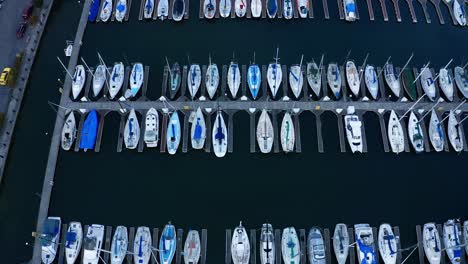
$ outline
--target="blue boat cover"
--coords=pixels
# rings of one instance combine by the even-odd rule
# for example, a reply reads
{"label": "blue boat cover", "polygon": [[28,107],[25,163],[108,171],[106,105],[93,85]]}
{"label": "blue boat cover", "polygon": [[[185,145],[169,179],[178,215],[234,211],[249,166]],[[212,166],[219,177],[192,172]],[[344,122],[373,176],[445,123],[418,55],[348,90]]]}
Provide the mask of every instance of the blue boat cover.
{"label": "blue boat cover", "polygon": [[90,22],[95,22],[96,19],[99,12],[100,2],[100,0],[92,0],[92,2],[89,13],[88,20]]}
{"label": "blue boat cover", "polygon": [[69,248],[71,244],[75,242],[77,237],[77,234],[74,232],[67,232],[66,235],[66,247]]}
{"label": "blue boat cover", "polygon": [[275,0],[267,0],[267,9],[269,16],[272,16],[276,14],[277,10],[277,1]]}
{"label": "blue boat cover", "polygon": [[201,139],[202,129],[202,128],[199,122],[201,121],[199,120],[201,119],[197,118],[197,122],[194,133],[194,139]]}
{"label": "blue boat cover", "polygon": [[348,13],[351,12],[355,12],[355,4],[353,3],[350,3],[346,4],[346,9]]}
{"label": "blue boat cover", "polygon": [[98,119],[96,110],[92,110],[88,115],[84,123],[81,133],[80,145],[80,149],[94,149],[97,135],[98,125]]}

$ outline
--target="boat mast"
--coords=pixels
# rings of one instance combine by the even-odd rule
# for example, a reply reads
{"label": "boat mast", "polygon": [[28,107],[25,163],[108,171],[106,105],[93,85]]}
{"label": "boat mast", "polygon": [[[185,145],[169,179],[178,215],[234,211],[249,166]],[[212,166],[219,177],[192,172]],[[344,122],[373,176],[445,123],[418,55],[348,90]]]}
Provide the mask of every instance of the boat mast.
{"label": "boat mast", "polygon": [[430,64],[430,61],[429,61],[420,72],[413,82],[413,84],[416,83],[417,80],[419,79],[423,72],[427,69]]}
{"label": "boat mast", "polygon": [[318,71],[321,71],[323,64],[324,54],[322,54],[318,69],[320,70]]}
{"label": "boat mast", "polygon": [[404,70],[410,62],[412,59],[414,55],[412,52],[411,55],[404,66],[402,68],[398,76],[399,79],[401,75]]}
{"label": "boat mast", "polygon": [[384,70],[385,67],[389,62],[391,58],[391,56],[389,56],[387,60],[383,66],[381,71],[378,73],[377,78],[379,77]]}
{"label": "boat mast", "polygon": [[430,109],[422,116],[418,122],[419,124],[431,111],[432,113],[432,111],[437,105],[443,101],[442,97],[441,99],[440,97],[439,100],[430,108],[432,109]]}
{"label": "boat mast", "polygon": [[73,79],[73,77],[66,67],[65,66],[58,56],[57,57],[57,58],[62,67],[64,68],[68,76],[72,79]]}
{"label": "boat mast", "polygon": [[[464,104],[465,104],[467,100],[465,98],[461,103],[454,108],[450,110],[454,112]],[[440,122],[440,123],[444,123],[442,122],[450,116],[448,114],[447,116],[443,118]]]}
{"label": "boat mast", "polygon": [[90,68],[83,58],[84,57],[80,57],[83,63],[87,69],[88,71],[93,77],[94,79],[94,75]]}
{"label": "boat mast", "polygon": [[365,66],[366,68],[366,64],[369,54],[370,53],[367,53],[363,63],[361,67],[361,69],[359,75],[359,86],[360,88],[361,84],[363,78],[362,77],[364,72]]}
{"label": "boat mast", "polygon": [[[453,60],[453,58],[451,59],[450,60],[446,65],[446,66],[442,68],[445,69],[450,65]],[[440,71],[434,79],[434,82],[438,79],[440,74],[439,75]]]}

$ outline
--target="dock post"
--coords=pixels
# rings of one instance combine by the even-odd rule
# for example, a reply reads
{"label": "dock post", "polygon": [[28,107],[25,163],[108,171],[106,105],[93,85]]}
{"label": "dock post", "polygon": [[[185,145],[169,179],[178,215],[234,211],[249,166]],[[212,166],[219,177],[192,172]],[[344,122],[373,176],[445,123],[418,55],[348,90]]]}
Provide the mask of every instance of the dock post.
{"label": "dock post", "polygon": [[267,99],[269,94],[268,90],[267,73],[267,67],[266,65],[262,65],[262,77],[261,90],[262,92],[260,100],[265,100]]}
{"label": "dock post", "polygon": [[377,67],[377,72],[381,74],[378,77],[378,85],[380,93],[380,97],[379,100],[387,101],[388,100],[388,96],[386,92],[385,85],[383,78],[383,69],[379,67]]}
{"label": "dock post", "polygon": [[[159,230],[158,228],[153,228],[152,241],[152,247],[154,248],[158,248]],[[151,258],[150,256],[151,262],[149,263],[153,264],[156,264],[156,260],[157,252],[156,252],[152,249],[151,248],[152,254]]]}
{"label": "dock post", "polygon": [[182,242],[183,240],[183,229],[177,229],[176,254],[176,264],[181,264],[181,259],[183,248]]}
{"label": "dock post", "polygon": [[[92,72],[86,71],[86,80],[84,88],[84,92],[83,90],[80,94],[83,94],[83,97],[87,98],[91,98],[90,93],[91,82],[93,78]],[[93,71],[92,67],[91,70],[92,71]],[[79,99],[79,96],[78,97]]]}
{"label": "dock post", "polygon": [[[206,80],[205,76],[206,76],[207,67],[208,66],[204,65],[202,67],[202,75],[200,88],[200,92],[201,96],[203,96],[207,98],[210,98],[206,88]],[[202,2],[201,0],[200,2]]]}
{"label": "dock post", "polygon": [[80,121],[78,127],[77,136],[75,142],[74,151],[77,152],[79,151],[80,147],[81,136],[81,132],[83,128],[86,113],[82,114],[80,112]]}
{"label": "dock post", "polygon": [[[337,0],[337,2],[339,13],[340,20],[343,20],[345,17],[344,12],[343,8],[344,10],[343,1],[341,0]],[[371,0],[367,0],[369,4],[369,2]]]}
{"label": "dock post", "polygon": [[378,116],[379,116],[379,120],[381,131],[382,139],[384,147],[384,151],[387,152],[389,152],[389,143],[387,133],[387,128],[384,119],[384,113],[379,113]]}
{"label": "dock post", "polygon": [[[145,0],[141,0],[139,12],[138,20],[141,21],[143,20],[143,16],[145,7]],[[100,1],[103,2],[105,1]]]}
{"label": "dock post", "polygon": [[346,145],[345,141],[343,124],[344,120],[343,115],[342,113],[335,113],[337,117],[338,128],[339,134],[340,150],[342,153],[346,152]]}
{"label": "dock post", "polygon": [[388,15],[386,7],[385,0],[379,0],[381,5],[382,12],[384,19],[384,21],[388,21]]}
{"label": "dock post", "polygon": [[226,229],[225,233],[226,237],[225,246],[225,264],[231,264],[232,260],[231,259],[231,242],[232,230],[230,229]]}
{"label": "dock post", "polygon": [[400,233],[399,228],[400,227],[397,226],[393,227],[393,231],[396,238],[397,250],[396,264],[400,264],[402,260],[401,245]]}
{"label": "dock post", "polygon": [[[417,96],[418,98],[424,94],[424,90],[422,89],[420,79],[414,84],[416,84]],[[419,75],[419,70],[415,67],[413,67],[412,72],[413,70],[413,74],[415,77]],[[426,98],[424,99],[423,100],[423,101],[427,101],[430,99]]]}
{"label": "dock post", "polygon": [[182,111],[182,112],[184,115],[183,132],[183,136],[182,134],[183,140],[182,151],[183,153],[187,153],[188,148],[188,144],[189,138],[188,140],[189,128],[189,123],[190,111]]}
{"label": "dock post", "polygon": [[434,6],[436,10],[437,15],[439,19],[439,23],[442,25],[445,24],[444,18],[441,11],[440,6],[440,0],[429,0]]}
{"label": "dock post", "polygon": [[185,10],[184,17],[182,18],[186,19],[189,19],[190,2],[189,0],[188,0],[184,0],[185,2]]}
{"label": "dock post", "polygon": [[167,88],[168,80],[169,70],[168,66],[164,66],[163,78],[162,85],[162,91],[161,95],[165,97],[168,97]]}
{"label": "dock post", "polygon": [[306,237],[306,233],[305,229],[300,229],[299,231],[299,235],[300,249],[301,247],[300,254],[300,264],[306,264],[306,258],[307,254],[306,245],[307,238]]}
{"label": "dock post", "polygon": [[226,97],[227,78],[227,65],[223,65],[222,67],[221,84],[221,95],[219,96],[219,100],[224,100]]}
{"label": "dock post", "polygon": [[138,151],[139,153],[143,152],[144,146],[145,145],[144,140],[145,129],[146,117],[146,112],[148,112],[144,110],[140,110],[141,117],[140,128],[140,136],[138,144]]}
{"label": "dock post", "polygon": [[161,140],[161,144],[160,151],[161,153],[165,153],[166,151],[166,147],[167,143],[166,140],[167,134],[168,116],[170,114],[163,113],[163,119],[160,136]]}
{"label": "dock post", "polygon": [[112,226],[106,226],[105,242],[104,247],[105,250],[103,256],[104,263],[109,263],[109,255],[111,254],[107,253],[110,251],[112,236]]}
{"label": "dock post", "polygon": [[420,3],[424,13],[426,20],[427,23],[431,23],[431,19],[427,9],[427,0],[418,0],[419,4]]}
{"label": "dock post", "polygon": [[360,91],[361,97],[362,99],[360,100],[364,101],[364,98],[367,97],[365,81],[364,78],[365,80],[365,68],[363,68],[359,67],[359,70],[363,72],[362,78],[360,80]]}
{"label": "dock post", "polygon": [[103,127],[104,127],[105,117],[108,112],[109,111],[103,110],[99,110],[98,113],[99,126],[98,127],[97,137],[95,147],[95,152],[99,152],[100,150],[101,143],[102,139]]}
{"label": "dock post", "polygon": [[330,236],[330,232],[328,228],[325,228],[324,231],[324,238],[325,248],[326,262],[327,264],[331,264],[331,251]]}
{"label": "dock post", "polygon": [[[204,17],[204,1],[198,1],[200,2],[199,9],[199,19],[203,19]],[[216,8],[216,12],[218,12],[219,8]],[[220,5],[216,5],[217,7]]]}
{"label": "dock post", "polygon": [[124,21],[128,21],[129,19],[130,12],[132,3],[132,0],[127,0],[127,6],[126,15],[125,13]]}
{"label": "dock post", "polygon": [[323,154],[324,150],[323,140],[322,133],[321,116],[322,112],[320,111],[316,111],[312,113],[316,114],[315,115],[316,125],[317,134],[318,148],[318,152]]}
{"label": "dock post", "polygon": [[211,148],[211,129],[212,131],[211,124],[211,120],[212,112],[208,113],[207,111],[206,113],[206,120],[205,118],[206,124],[206,130],[205,147],[205,152],[209,153]]}
{"label": "dock post", "polygon": [[[126,90],[130,89],[129,88],[129,82],[131,71],[132,68],[130,66],[126,66],[125,69],[124,81],[122,86],[120,90],[116,95],[114,99],[119,100],[119,98],[122,97],[124,97]],[[119,96],[120,94],[120,97]]]}
{"label": "dock post", "polygon": [[276,110],[272,110],[271,112],[272,118],[273,132],[274,136],[273,143],[274,153],[278,153],[279,151],[279,141],[278,126],[278,122],[277,118],[278,111]]}
{"label": "dock post", "polygon": [[303,73],[307,72],[306,71],[306,67],[302,65],[301,74],[303,77],[303,83],[302,87],[303,93],[303,99],[302,97],[301,101],[310,101],[310,99],[308,87],[307,75]]}
{"label": "dock post", "polygon": [[228,150],[229,153],[232,153],[233,151],[233,116],[235,112],[229,112],[228,115]]}
{"label": "dock post", "polygon": [[149,74],[150,68],[149,66],[144,66],[144,79],[143,84],[141,88],[141,96],[136,100],[140,101],[144,101],[147,100],[147,94],[146,96],[148,85],[149,78],[150,72]]}
{"label": "dock post", "polygon": [[[309,2],[310,9],[309,10],[309,18],[312,18],[313,20],[314,16],[313,1],[311,0]],[[265,5],[264,5],[262,6],[267,6]],[[264,9],[266,9],[265,7]]]}
{"label": "dock post", "polygon": [[58,260],[58,264],[63,264],[64,262],[64,258],[66,243],[65,245],[66,239],[66,235],[68,227],[67,224],[62,224],[61,229],[61,238],[59,246],[60,246]]}
{"label": "dock post", "polygon": [[301,142],[300,125],[299,118],[300,112],[298,113],[293,115],[294,120],[295,134],[295,145],[296,153],[301,153],[302,151]]}
{"label": "dock post", "polygon": [[327,0],[322,0],[324,12],[325,19],[328,20],[330,18],[329,13]]}
{"label": "dock post", "polygon": [[[440,263],[443,264],[447,263],[446,262],[446,257],[447,255],[445,250],[441,250],[441,259]],[[439,224],[436,225],[439,235],[440,237],[441,235],[442,234],[443,234],[441,225]],[[442,237],[439,238],[443,239],[442,238]]]}
{"label": "dock post", "polygon": [[255,113],[257,112],[251,113],[249,111],[250,121],[250,153],[255,153],[256,151],[256,128],[255,123],[256,125],[255,118]]}
{"label": "dock post", "polygon": [[[377,247],[376,243],[373,243],[373,248],[374,252],[376,252],[376,264],[383,263],[380,258],[380,254],[378,253],[377,252],[379,252],[378,245]],[[378,233],[376,228],[374,227],[372,227],[372,232],[374,237],[378,237]]]}
{"label": "dock post", "polygon": [[430,152],[431,147],[429,141],[428,130],[427,132],[425,121],[420,119],[421,116],[418,115],[418,113],[415,113],[415,114],[420,121],[419,124],[420,124],[423,135],[424,146],[424,150],[427,152]]}
{"label": "dock post", "polygon": [[117,145],[117,152],[122,152],[124,132],[125,122],[126,116],[123,114],[121,114],[121,118],[120,122],[118,138]]}
{"label": "dock post", "polygon": [[349,101],[348,94],[347,83],[344,68],[343,66],[339,66],[340,73],[341,79],[341,90],[342,94],[341,98],[342,98],[344,102]]}
{"label": "dock post", "polygon": [[453,10],[451,5],[452,3],[452,1],[450,1],[450,3],[445,2],[447,1],[442,1],[442,3],[444,3],[448,9],[451,16],[453,25],[458,25],[458,24],[454,15]]}
{"label": "dock post", "polygon": [[201,240],[201,264],[206,264],[207,246],[207,229],[202,229]]}
{"label": "dock post", "polygon": [[[414,23],[417,23],[417,18],[415,13],[413,4],[413,0],[406,0],[407,3],[409,8],[412,19],[413,24]],[[449,9],[451,10],[450,7]]]}
{"label": "dock post", "polygon": [[282,262],[282,257],[281,234],[281,230],[279,229],[275,229],[275,254],[276,258],[275,262],[278,264],[281,264]]}
{"label": "dock post", "polygon": [[420,225],[416,225],[416,230],[417,242],[418,252],[419,264],[425,264],[424,252],[423,249],[424,249],[422,241],[423,241],[423,239],[421,227]]}
{"label": "dock post", "polygon": [[[241,68],[242,69],[241,74],[241,96],[239,97],[246,96],[247,98],[247,69],[246,65],[242,65]],[[250,8],[247,9],[250,10]]]}
{"label": "dock post", "polygon": [[392,0],[394,6],[396,18],[397,18],[397,22],[401,22],[402,21],[401,16],[401,12],[400,12],[398,0]]}
{"label": "dock post", "polygon": [[[187,97],[186,98],[187,83],[187,79],[188,69],[186,65],[183,66],[182,78],[181,85],[180,90],[181,88],[181,94],[177,101],[185,100]],[[196,97],[196,95],[193,96]],[[189,96],[191,97],[190,94]]]}
{"label": "dock post", "polygon": [[256,264],[256,259],[257,255],[256,250],[257,243],[256,242],[256,231],[255,229],[251,229],[250,232],[250,245],[251,249],[250,250],[251,254],[250,257],[250,264]]}
{"label": "dock post", "polygon": [[[348,229],[349,239],[350,244],[354,244],[355,242],[355,238],[353,228],[349,227]],[[350,264],[355,264],[355,252],[354,248],[350,248],[349,252],[349,256]]]}
{"label": "dock post", "polygon": [[[134,252],[133,247],[134,247],[135,229],[134,227],[130,227],[129,229],[128,242],[128,249],[127,251],[132,253]],[[126,254],[127,264],[133,264],[133,254]]]}
{"label": "dock post", "polygon": [[157,7],[159,4],[159,0],[154,0],[154,7],[155,7],[153,11],[152,19],[155,20],[157,20],[158,19],[157,14]]}
{"label": "dock post", "polygon": [[[281,66],[282,70],[282,79],[283,97],[288,95],[288,89],[289,85],[288,80],[288,73],[286,64]],[[278,90],[279,92],[279,89]],[[278,94],[277,95],[278,97]]]}

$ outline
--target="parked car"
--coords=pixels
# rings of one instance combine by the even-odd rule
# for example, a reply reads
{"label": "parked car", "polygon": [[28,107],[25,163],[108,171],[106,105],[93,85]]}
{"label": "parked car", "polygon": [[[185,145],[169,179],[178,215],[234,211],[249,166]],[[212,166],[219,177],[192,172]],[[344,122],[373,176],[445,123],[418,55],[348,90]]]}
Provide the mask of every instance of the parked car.
{"label": "parked car", "polygon": [[0,76],[0,85],[6,86],[8,83],[9,77],[11,72],[11,68],[7,67],[3,70],[3,71]]}
{"label": "parked car", "polygon": [[23,20],[27,21],[31,16],[33,11],[33,6],[32,4],[28,4],[23,11],[23,16],[22,14]]}
{"label": "parked car", "polygon": [[27,27],[27,22],[23,21],[24,22],[21,22],[17,30],[16,35],[18,39],[21,39],[23,37]]}

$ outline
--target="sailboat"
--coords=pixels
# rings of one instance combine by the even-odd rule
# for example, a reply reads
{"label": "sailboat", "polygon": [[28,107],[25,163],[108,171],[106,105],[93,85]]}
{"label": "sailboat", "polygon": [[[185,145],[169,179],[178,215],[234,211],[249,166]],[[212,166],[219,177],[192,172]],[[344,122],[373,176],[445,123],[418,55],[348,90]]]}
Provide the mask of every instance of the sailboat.
{"label": "sailboat", "polygon": [[127,120],[124,130],[124,141],[126,148],[131,149],[135,149],[138,145],[138,144],[140,137],[140,128],[137,116],[134,109],[131,109],[130,113]]}
{"label": "sailboat", "polygon": [[274,264],[275,262],[275,237],[274,237],[272,225],[268,223],[262,225],[261,233],[260,238],[260,256],[261,264]]}
{"label": "sailboat", "polygon": [[309,1],[307,0],[297,0],[297,5],[298,11],[300,18],[307,18],[309,11]]}
{"label": "sailboat", "polygon": [[174,21],[181,21],[183,18],[185,14],[185,1],[183,0],[174,0],[172,8],[172,17]]}
{"label": "sailboat", "polygon": [[360,80],[358,71],[353,61],[347,61],[346,64],[346,74],[348,85],[351,91],[355,97],[359,97],[360,84]]}
{"label": "sailboat", "polygon": [[111,264],[122,264],[125,258],[127,253],[128,243],[128,235],[127,228],[124,226],[117,226],[111,243]]}
{"label": "sailboat", "polygon": [[83,263],[90,264],[98,264],[101,258],[100,256],[103,242],[104,232],[104,225],[93,224],[88,227],[88,230],[83,242],[84,248],[82,258]]}
{"label": "sailboat", "polygon": [[224,157],[227,151],[227,133],[228,133],[221,110],[219,110],[216,116],[214,128],[212,132],[212,136],[213,148],[214,152],[217,157]]}
{"label": "sailboat", "polygon": [[441,258],[441,254],[442,246],[440,240],[440,236],[438,231],[435,225],[435,223],[425,223],[423,229],[423,246],[425,254],[430,264],[440,264]]}
{"label": "sailboat", "polygon": [[405,91],[408,97],[411,101],[415,101],[418,97],[417,95],[415,78],[411,69],[404,69],[401,74],[402,84]]}
{"label": "sailboat", "polygon": [[327,74],[327,78],[329,86],[336,100],[339,100],[341,96],[341,81],[342,83],[341,77],[338,66],[336,63],[330,63],[328,66]]}
{"label": "sailboat", "polygon": [[344,0],[343,3],[344,7],[345,19],[347,21],[355,21],[356,19],[356,7],[355,0]]}
{"label": "sailboat", "polygon": [[288,227],[283,229],[281,243],[282,254],[283,258],[284,264],[296,264],[300,263],[301,250],[299,240],[296,231],[294,227]]}
{"label": "sailboat", "polygon": [[466,26],[467,24],[465,12],[464,2],[461,3],[457,0],[453,0],[453,14],[459,26]]}
{"label": "sailboat", "polygon": [[114,99],[115,97],[119,92],[123,84],[124,80],[124,66],[122,62],[118,62],[117,64],[116,62],[112,70],[110,78],[110,82],[109,93],[110,99]]}
{"label": "sailboat", "polygon": [[219,85],[219,72],[218,68],[216,64],[211,63],[211,59],[210,57],[210,62],[206,72],[205,79],[206,88],[209,96],[212,100],[214,96],[215,95]]}
{"label": "sailboat", "polygon": [[283,17],[288,20],[293,18],[293,12],[294,8],[292,0],[283,0]]}
{"label": "sailboat", "polygon": [[89,149],[94,149],[96,141],[98,129],[98,116],[96,110],[91,110],[86,119],[85,120],[83,127],[81,131],[80,145],[80,149],[83,149],[85,152]]}
{"label": "sailboat", "polygon": [[368,90],[374,100],[377,100],[378,94],[378,81],[376,71],[373,65],[366,65],[365,70],[365,75],[364,73],[365,79],[365,83]]}
{"label": "sailboat", "polygon": [[101,91],[106,81],[107,71],[106,67],[104,65],[100,64],[101,65],[98,65],[94,73],[93,80],[93,91],[94,97],[97,97]]}
{"label": "sailboat", "polygon": [[345,127],[346,131],[347,138],[350,148],[352,152],[353,153],[357,152],[362,153],[362,135],[361,131],[362,127],[362,123],[357,115],[349,115],[349,114],[344,116]]}
{"label": "sailboat", "polygon": [[117,0],[117,2],[115,18],[118,22],[122,22],[125,17],[125,16],[127,12],[127,1],[125,0]]}
{"label": "sailboat", "polygon": [[450,260],[452,264],[460,264],[463,252],[461,247],[461,243],[460,239],[461,233],[458,226],[459,225],[458,220],[450,219],[444,223],[443,228],[443,236],[444,246],[446,250],[447,255]]}
{"label": "sailboat", "polygon": [[418,119],[414,113],[415,112],[411,112],[408,122],[408,134],[409,140],[411,144],[416,152],[416,153],[420,153],[425,150],[424,149],[424,136]]}
{"label": "sailboat", "polygon": [[261,152],[264,153],[270,153],[272,148],[274,136],[273,126],[270,118],[266,110],[264,109],[261,114],[257,125],[256,135],[257,137],[257,141]]}
{"label": "sailboat", "polygon": [[247,264],[249,263],[250,255],[250,244],[249,239],[247,233],[245,229],[242,225],[242,222],[240,222],[239,226],[234,229],[231,244],[231,251],[232,259],[234,264]]}
{"label": "sailboat", "polygon": [[133,250],[134,263],[148,264],[151,256],[152,250],[152,243],[151,234],[149,228],[140,226],[137,230],[134,241]]}
{"label": "sailboat", "polygon": [[320,97],[322,71],[321,70],[314,61],[307,63],[307,78],[309,86],[317,97]]}
{"label": "sailboat", "polygon": [[181,133],[181,129],[180,122],[177,111],[175,111],[171,116],[168,126],[166,134],[166,140],[168,151],[168,153],[172,155],[176,153],[180,142]]}
{"label": "sailboat", "polygon": [[205,120],[202,112],[200,106],[196,111],[196,112],[191,113],[195,116],[192,122],[191,133],[191,140],[192,148],[195,149],[202,149],[204,145],[206,136],[206,131]]}
{"label": "sailboat", "polygon": [[281,84],[282,80],[282,72],[281,65],[278,63],[279,59],[278,57],[279,49],[277,49],[275,60],[275,62],[268,65],[267,76],[268,85],[269,85],[271,93],[273,98],[275,98]]}
{"label": "sailboat", "polygon": [[102,6],[100,13],[100,20],[103,22],[107,22],[111,16],[113,8],[113,0],[104,0],[104,4]]}
{"label": "sailboat", "polygon": [[234,2],[235,8],[235,12],[237,17],[244,17],[246,13],[247,7],[245,0],[235,0],[235,4]]}
{"label": "sailboat", "polygon": [[236,98],[237,93],[239,89],[241,81],[240,69],[237,63],[233,61],[231,61],[228,71],[227,82],[229,89],[233,98]]}
{"label": "sailboat", "polygon": [[251,6],[250,4],[251,9],[252,17],[257,18],[259,18],[261,16],[262,10],[262,4],[261,0],[251,0]]}
{"label": "sailboat", "polygon": [[163,230],[159,243],[159,248],[160,264],[171,264],[172,261],[175,254],[176,248],[176,242],[177,240],[175,226],[170,223],[166,224]]}
{"label": "sailboat", "polygon": [[440,87],[445,96],[450,102],[453,101],[454,95],[454,91],[453,82],[452,78],[447,69],[443,68],[441,68],[439,72],[438,78],[439,84]]}
{"label": "sailboat", "polygon": [[393,152],[398,154],[404,151],[404,136],[402,127],[398,117],[394,110],[392,110],[390,116],[388,126],[388,131],[387,131],[390,144],[392,151]]}
{"label": "sailboat", "polygon": [[70,112],[63,126],[61,136],[61,143],[62,149],[67,151],[70,150],[76,137],[76,122],[75,117],[73,112]]}
{"label": "sailboat", "polygon": [[139,90],[140,90],[143,83],[144,75],[143,65],[140,63],[135,63],[133,66],[130,77],[130,86],[131,96],[134,97],[136,96]]}
{"label": "sailboat", "polygon": [[266,0],[266,8],[267,14],[269,18],[275,18],[278,10],[278,4],[277,0]]}
{"label": "sailboat", "polygon": [[444,133],[442,125],[434,109],[433,111],[432,109],[429,127],[429,137],[432,144],[437,153],[443,150],[445,142],[444,141]]}
{"label": "sailboat", "polygon": [[354,224],[356,245],[356,252],[359,264],[376,264],[376,254],[374,248],[374,239],[371,227],[367,224]]}
{"label": "sailboat", "polygon": [[41,255],[42,263],[49,264],[53,263],[55,258],[57,254],[57,250],[59,242],[60,236],[61,225],[61,221],[60,217],[48,217],[43,224],[43,228],[42,232],[39,237],[41,245]]}
{"label": "sailboat", "polygon": [[168,17],[169,8],[168,5],[168,0],[160,0],[157,7],[157,15],[158,19],[162,20],[162,21]]}
{"label": "sailboat", "polygon": [[292,121],[291,116],[289,113],[285,113],[285,114],[282,121],[280,135],[282,148],[284,152],[291,152],[294,150],[295,140],[295,134],[294,125]]}
{"label": "sailboat", "polygon": [[397,245],[397,238],[396,238],[390,225],[386,223],[380,225],[378,235],[378,246],[380,254],[384,263],[385,264],[395,264],[396,262],[397,254],[398,250]]}
{"label": "sailboat", "polygon": [[457,66],[454,71],[455,73],[455,82],[459,90],[462,94],[464,97],[468,99],[468,72],[464,68]]}
{"label": "sailboat", "polygon": [[435,84],[431,71],[426,67],[422,69],[421,70],[420,79],[422,87],[424,91],[427,96],[431,101],[435,101],[436,97]]}
{"label": "sailboat", "polygon": [[101,1],[102,0],[91,0],[92,2],[90,6],[90,8],[88,16],[88,21],[91,22],[95,22],[98,14]]}
{"label": "sailboat", "polygon": [[261,71],[259,66],[254,62],[254,63],[249,66],[247,74],[247,81],[249,88],[251,94],[253,99],[256,100],[259,91],[261,86]]}
{"label": "sailboat", "polygon": [[289,76],[289,81],[291,89],[293,93],[296,98],[299,98],[302,90],[303,84],[302,64],[302,58],[301,57],[301,61],[299,65],[292,65],[290,69]]}
{"label": "sailboat", "polygon": [[154,108],[150,108],[146,114],[145,121],[145,125],[144,142],[146,143],[147,147],[157,147],[159,135],[159,118],[157,110]]}
{"label": "sailboat", "polygon": [[145,1],[144,12],[144,18],[147,19],[151,19],[154,11],[154,0],[147,0]]}
{"label": "sailboat", "polygon": [[178,62],[174,63],[170,69],[169,74],[169,96],[171,100],[175,99],[176,96],[179,90],[181,82],[181,72],[179,64],[177,63]]}
{"label": "sailboat", "polygon": [[349,237],[347,227],[344,223],[340,223],[335,226],[335,228],[333,238],[333,246],[335,254],[338,264],[345,264],[349,253]]}
{"label": "sailboat", "polygon": [[84,68],[83,65],[77,65],[73,76],[72,85],[72,95],[74,100],[76,100],[83,89],[86,79],[86,73]]}
{"label": "sailboat", "polygon": [[210,19],[211,19],[215,16],[216,10],[216,0],[204,0],[204,14],[205,18]]}
{"label": "sailboat", "polygon": [[197,64],[192,64],[190,67],[189,71],[189,75],[187,79],[188,88],[192,99],[195,97],[199,89],[201,81],[201,70],[199,65]]}
{"label": "sailboat", "polygon": [[231,0],[220,0],[219,8],[221,17],[226,18],[230,16],[231,10]]}
{"label": "sailboat", "polygon": [[325,254],[325,247],[322,233],[321,232],[318,228],[314,227],[310,229],[307,240],[307,251],[309,260],[309,264],[324,264],[326,263]]}
{"label": "sailboat", "polygon": [[81,223],[77,222],[70,222],[70,224],[67,231],[64,244],[65,244],[65,252],[66,260],[67,264],[74,264],[77,258],[80,253],[82,242],[83,236],[83,232],[82,228]]}
{"label": "sailboat", "polygon": [[399,97],[400,95],[400,89],[401,91],[400,82],[398,76],[395,72],[395,70],[392,63],[387,63],[384,67],[384,74],[385,80],[388,86],[392,92],[396,97]]}
{"label": "sailboat", "polygon": [[462,124],[460,124],[457,120],[453,111],[451,110],[449,114],[448,125],[448,129],[447,127],[448,133],[448,137],[451,144],[453,148],[456,152],[461,152],[463,149],[463,143],[464,145],[462,130]]}
{"label": "sailboat", "polygon": [[197,264],[199,260],[200,256],[200,247],[201,249],[199,232],[196,230],[190,230],[185,241],[184,246],[184,253],[183,255],[185,264]]}

